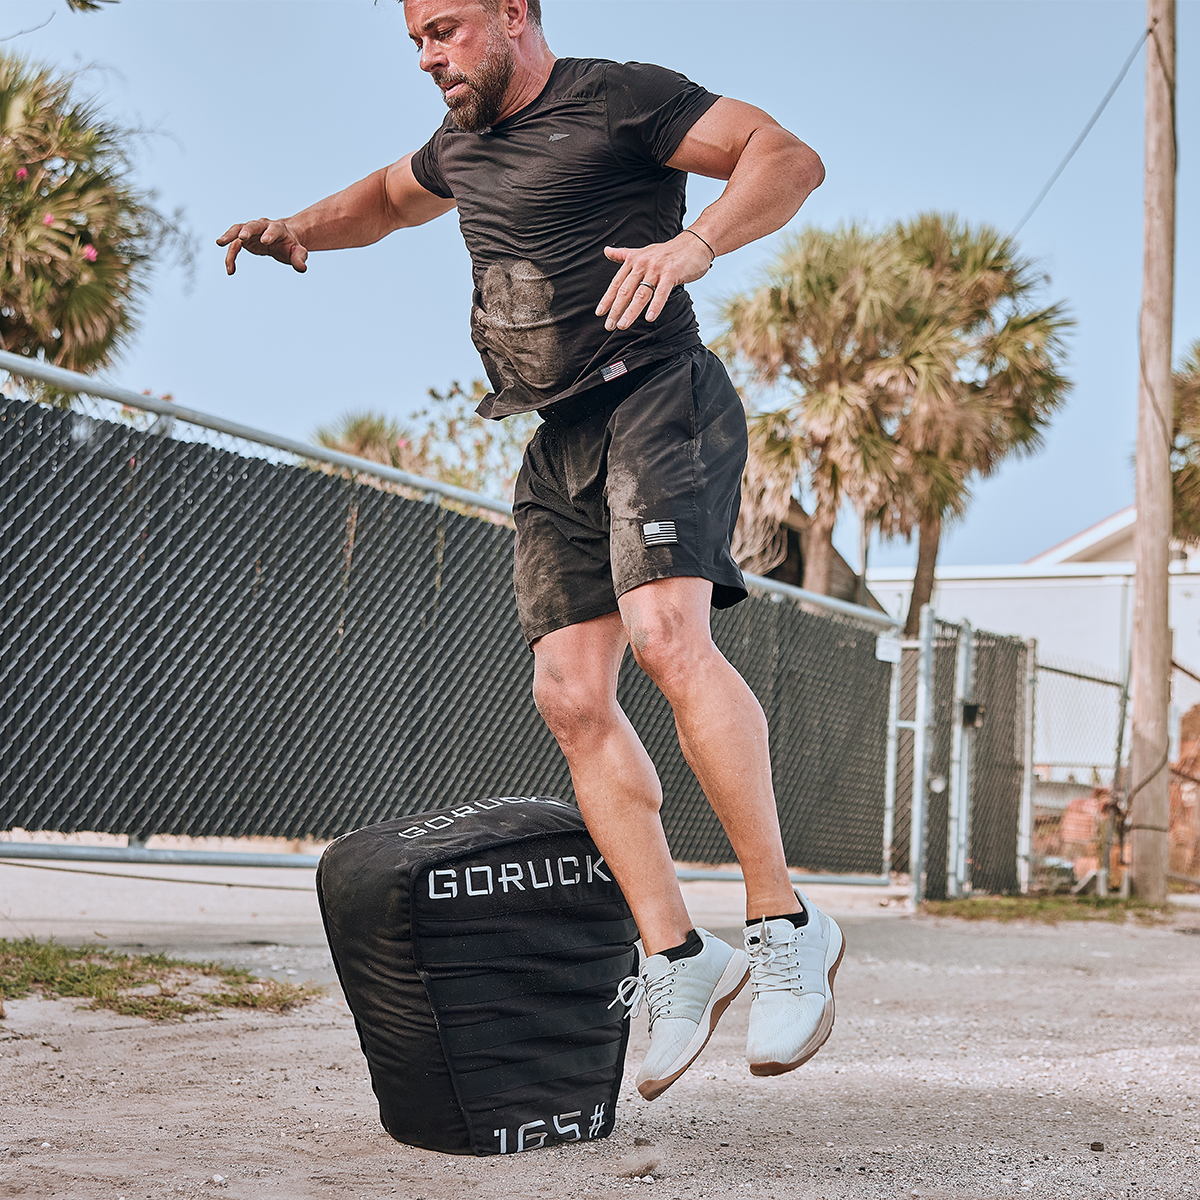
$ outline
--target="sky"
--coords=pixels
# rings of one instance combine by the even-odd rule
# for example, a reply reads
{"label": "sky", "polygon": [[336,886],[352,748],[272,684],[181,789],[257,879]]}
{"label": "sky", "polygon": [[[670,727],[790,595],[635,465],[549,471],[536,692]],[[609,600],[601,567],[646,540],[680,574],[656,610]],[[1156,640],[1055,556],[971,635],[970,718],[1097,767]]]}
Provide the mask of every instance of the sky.
{"label": "sky", "polygon": [[[0,10],[0,38],[50,22],[4,43],[4,49],[65,69],[84,69],[80,83],[112,116],[150,131],[137,153],[137,177],[168,211],[180,206],[200,248],[192,280],[170,266],[155,275],[136,340],[106,377],[260,429],[309,440],[317,427],[352,411],[374,410],[402,419],[424,406],[427,390],[484,374],[469,337],[470,265],[452,214],[364,249],[314,254],[303,277],[269,260],[245,261],[231,280],[213,240],[234,222],[289,214],[423,145],[446,112],[437,89],[419,70],[395,0],[125,0],[94,15],[72,14],[61,0],[6,0]],[[712,91],[757,104],[819,151],[828,177],[784,232],[724,257],[691,289],[706,340],[717,335],[719,300],[754,286],[785,233],[855,221],[875,227],[934,208],[1011,232],[1078,135],[1144,29],[1145,5],[1134,0],[887,0],[543,0],[545,32],[555,54],[656,62],[680,70]],[[1075,158],[1020,235],[1020,244],[1048,276],[1043,298],[1066,303],[1074,320],[1067,371],[1075,386],[1038,452],[977,483],[968,514],[943,537],[942,565],[1021,562],[1132,502],[1138,316],[1141,284],[1144,54],[1140,56]],[[1176,357],[1200,335],[1200,0],[1178,5]],[[871,566],[913,565],[916,540],[874,546]],[[692,178],[688,208],[693,217],[719,194],[720,183]],[[848,514],[835,538],[850,563],[858,564],[857,531]]]}

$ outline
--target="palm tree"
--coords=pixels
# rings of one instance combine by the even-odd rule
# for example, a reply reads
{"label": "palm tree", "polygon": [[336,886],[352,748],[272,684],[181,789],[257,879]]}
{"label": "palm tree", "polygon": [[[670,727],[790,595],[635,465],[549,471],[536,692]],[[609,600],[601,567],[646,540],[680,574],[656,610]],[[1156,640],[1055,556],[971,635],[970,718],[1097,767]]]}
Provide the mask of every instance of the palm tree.
{"label": "palm tree", "polygon": [[0,345],[6,350],[88,373],[107,365],[132,335],[150,271],[167,247],[186,260],[191,249],[176,220],[165,218],[153,207],[153,195],[137,189],[132,182],[129,148],[133,133],[101,118],[95,104],[74,96],[74,80],[0,51]]}
{"label": "palm tree", "polygon": [[942,525],[965,511],[971,478],[990,474],[1008,453],[1030,453],[1041,444],[1042,430],[1071,386],[1062,374],[1063,336],[1070,323],[1061,305],[1037,307],[1033,297],[1044,280],[1018,252],[1015,242],[984,225],[973,228],[953,217],[929,212],[878,235],[852,227],[829,233],[811,228],[784,245],[761,288],[725,303],[726,330],[716,347],[757,385],[787,384],[791,393],[784,407],[751,416],[751,456],[745,483],[747,514],[737,548],[761,568],[779,549],[772,540],[801,472],[814,497],[813,532],[803,585],[813,591],[827,591],[834,521],[844,498],[859,512],[864,554],[873,528],[888,536],[919,536],[918,564],[906,632],[915,633],[921,607],[931,596]]}
{"label": "palm tree", "polygon": [[1072,324],[1062,304],[1039,306],[1035,297],[1046,280],[1018,250],[1015,240],[985,225],[972,227],[953,216],[928,212],[895,227],[892,233],[905,265],[906,292],[897,318],[903,336],[894,358],[873,376],[891,393],[895,441],[901,449],[907,477],[887,531],[910,536],[915,525],[919,535],[918,560],[905,633],[916,635],[921,607],[931,599],[943,523],[966,509],[971,478],[989,476],[1009,454],[1030,454],[1042,446],[1044,429],[1072,386],[1063,373],[1064,334]]}
{"label": "palm tree", "polygon": [[381,414],[367,411],[345,414],[332,425],[318,428],[314,436],[319,445],[390,467],[419,474],[427,465],[408,427]]}
{"label": "palm tree", "polygon": [[434,404],[414,414],[414,419],[425,422],[418,442],[436,477],[457,486],[512,502],[525,447],[542,420],[535,412],[515,414],[500,421],[481,418],[475,410],[489,390],[486,380],[476,378],[466,390],[455,380],[445,392],[430,387],[428,394]]}
{"label": "palm tree", "polygon": [[[418,431],[375,411],[347,413],[331,425],[316,429],[314,436],[319,445],[511,502],[524,450],[541,419],[535,413],[517,414],[499,422],[481,419],[473,410],[489,389],[483,380],[474,380],[468,391],[455,382],[444,392],[428,389],[434,406],[414,413],[413,420],[423,423]],[[359,481],[413,497],[420,493],[363,474]],[[475,509],[450,502],[453,509],[475,513]],[[489,515],[484,519],[502,521],[500,517]]]}
{"label": "palm tree", "polygon": [[1200,543],[1200,338],[1191,345],[1182,365],[1174,374],[1174,424],[1171,460],[1173,500],[1173,536],[1181,542],[1192,545]]}
{"label": "palm tree", "polygon": [[787,397],[784,405],[750,416],[751,446],[736,550],[742,563],[767,570],[783,557],[778,531],[801,469],[813,495],[814,509],[803,578],[805,589],[827,593],[833,556],[832,533],[843,499],[852,499],[863,511],[877,509],[898,478],[893,444],[886,428],[887,391],[873,378],[873,368],[892,354],[897,290],[903,280],[893,242],[851,225],[832,232],[811,228],[785,242],[760,288],[723,304],[725,331],[713,345],[738,372],[763,389],[783,387]]}

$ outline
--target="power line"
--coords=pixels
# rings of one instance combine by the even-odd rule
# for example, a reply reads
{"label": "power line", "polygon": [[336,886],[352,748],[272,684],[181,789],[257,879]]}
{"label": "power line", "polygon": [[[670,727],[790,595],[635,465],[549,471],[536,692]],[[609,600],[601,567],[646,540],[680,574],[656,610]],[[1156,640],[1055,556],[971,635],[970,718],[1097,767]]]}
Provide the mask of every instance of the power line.
{"label": "power line", "polygon": [[1084,141],[1120,85],[1149,34],[1151,29],[1147,28],[1141,34],[1117,76],[1093,114],[1072,146],[1015,228],[1014,235],[1019,232],[1037,209]]}

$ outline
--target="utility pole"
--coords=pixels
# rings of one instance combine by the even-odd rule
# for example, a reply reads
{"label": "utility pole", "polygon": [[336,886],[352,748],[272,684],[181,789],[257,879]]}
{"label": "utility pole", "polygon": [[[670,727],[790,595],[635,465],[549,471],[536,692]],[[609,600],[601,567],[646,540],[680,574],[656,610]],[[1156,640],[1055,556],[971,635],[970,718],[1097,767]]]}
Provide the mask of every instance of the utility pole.
{"label": "utility pole", "polygon": [[1133,697],[1129,828],[1131,832],[1131,888],[1137,896],[1152,903],[1165,903],[1169,820],[1168,718],[1171,642],[1168,617],[1169,548],[1172,519],[1171,484],[1169,457],[1173,422],[1172,365],[1176,149],[1175,124],[1175,0],[1148,0],[1148,35],[1146,49],[1144,229],[1144,262],[1140,338],[1139,398],[1136,467],[1135,599],[1131,681]]}

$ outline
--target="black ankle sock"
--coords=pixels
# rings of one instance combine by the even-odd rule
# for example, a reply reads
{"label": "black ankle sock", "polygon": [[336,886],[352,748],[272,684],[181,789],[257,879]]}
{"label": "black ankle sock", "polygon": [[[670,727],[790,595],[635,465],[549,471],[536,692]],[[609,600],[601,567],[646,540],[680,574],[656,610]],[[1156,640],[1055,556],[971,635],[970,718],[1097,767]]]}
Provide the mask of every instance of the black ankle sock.
{"label": "black ankle sock", "polygon": [[697,955],[703,950],[703,942],[694,927],[689,933],[684,942],[660,953],[671,962]]}
{"label": "black ankle sock", "polygon": [[808,924],[808,913],[803,909],[798,912],[748,920],[744,924],[748,928],[758,924],[763,920],[770,921],[784,919],[789,921],[797,928],[802,928]]}

